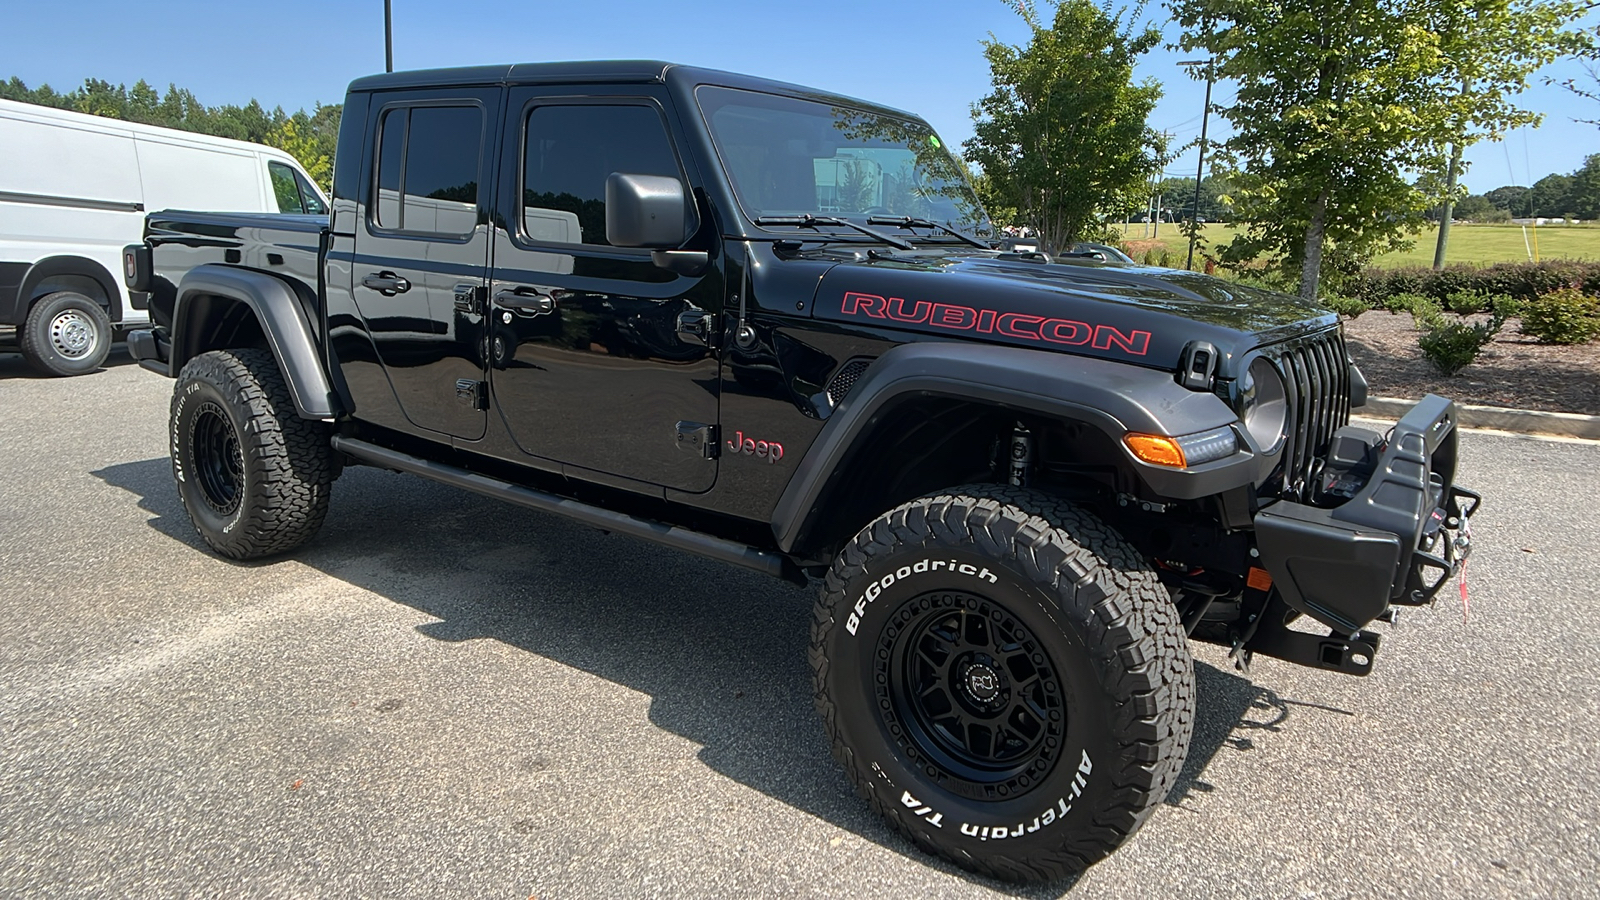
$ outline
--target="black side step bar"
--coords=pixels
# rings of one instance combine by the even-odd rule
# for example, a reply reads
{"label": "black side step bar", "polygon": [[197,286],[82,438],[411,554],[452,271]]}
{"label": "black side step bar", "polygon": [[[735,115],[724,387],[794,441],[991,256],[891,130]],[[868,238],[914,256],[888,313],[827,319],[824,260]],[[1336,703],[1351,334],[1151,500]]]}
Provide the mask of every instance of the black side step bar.
{"label": "black side step bar", "polygon": [[514,504],[567,517],[602,530],[624,533],[710,558],[739,565],[804,586],[808,584],[806,577],[795,564],[784,555],[702,533],[608,510],[379,446],[363,441],[334,435],[331,440],[334,449],[371,465],[417,475]]}

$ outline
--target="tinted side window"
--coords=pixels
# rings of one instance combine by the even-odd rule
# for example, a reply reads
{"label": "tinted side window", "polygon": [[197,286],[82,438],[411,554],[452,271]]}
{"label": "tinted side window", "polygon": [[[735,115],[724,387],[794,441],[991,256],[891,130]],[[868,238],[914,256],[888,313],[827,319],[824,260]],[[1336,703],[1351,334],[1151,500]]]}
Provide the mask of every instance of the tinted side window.
{"label": "tinted side window", "polygon": [[560,105],[535,108],[528,117],[525,133],[522,211],[525,235],[538,242],[605,245],[605,181],[614,172],[683,178],[660,115],[652,107],[624,105]]}
{"label": "tinted side window", "polygon": [[306,212],[310,214],[322,215],[327,214],[328,210],[326,205],[316,191],[305,178],[296,171],[295,178],[298,186],[302,204]]}
{"label": "tinted side window", "polygon": [[400,207],[399,201],[405,134],[408,110],[403,108],[386,111],[380,124],[377,170],[377,195],[375,199],[374,220],[380,227],[395,229],[401,228]]}
{"label": "tinted side window", "polygon": [[299,192],[294,171],[288,166],[279,162],[268,162],[268,169],[279,213],[305,213]]}
{"label": "tinted side window", "polygon": [[380,227],[408,231],[464,236],[472,231],[477,221],[478,175],[482,136],[482,111],[476,107],[429,107],[398,108],[385,113],[380,126],[375,221]]}

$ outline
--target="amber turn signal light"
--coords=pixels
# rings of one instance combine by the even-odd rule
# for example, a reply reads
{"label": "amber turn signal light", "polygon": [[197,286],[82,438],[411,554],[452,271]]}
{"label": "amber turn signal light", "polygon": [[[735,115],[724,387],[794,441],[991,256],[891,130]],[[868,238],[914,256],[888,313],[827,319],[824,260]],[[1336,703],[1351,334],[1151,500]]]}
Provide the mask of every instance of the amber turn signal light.
{"label": "amber turn signal light", "polygon": [[1187,463],[1183,449],[1174,438],[1169,437],[1136,433],[1130,433],[1124,436],[1124,442],[1138,459],[1151,464],[1179,468],[1185,467]]}

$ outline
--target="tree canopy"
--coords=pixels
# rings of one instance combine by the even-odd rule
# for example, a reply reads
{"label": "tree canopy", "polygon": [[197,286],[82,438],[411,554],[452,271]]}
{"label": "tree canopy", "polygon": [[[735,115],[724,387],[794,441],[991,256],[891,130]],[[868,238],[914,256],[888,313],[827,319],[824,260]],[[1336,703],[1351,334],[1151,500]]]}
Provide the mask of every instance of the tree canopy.
{"label": "tree canopy", "polygon": [[226,105],[207,107],[189,91],[170,84],[164,96],[142,79],[131,88],[97,79],[86,79],[83,85],[66,93],[58,93],[47,84],[31,89],[16,76],[0,84],[0,98],[175,129],[271,145],[291,153],[326,192],[331,186],[331,165],[343,105],[318,105],[309,113],[302,109],[290,114],[279,107],[269,111],[254,99],[244,106]]}
{"label": "tree canopy", "polygon": [[1236,168],[1234,202],[1248,229],[1223,249],[1223,261],[1240,262],[1264,255],[1298,276],[1301,296],[1316,296],[1326,256],[1336,271],[1351,271],[1378,253],[1405,247],[1431,203],[1429,179],[1419,188],[1406,173],[1443,173],[1451,144],[1464,145],[1540,119],[1513,102],[1532,72],[1571,47],[1568,28],[1577,7],[1566,0],[1242,0],[1170,0],[1176,20],[1185,30],[1180,46],[1212,55],[1217,78],[1237,83],[1236,103],[1218,110],[1235,128],[1220,157]]}
{"label": "tree canopy", "polygon": [[[1150,174],[1157,170],[1164,142],[1146,123],[1162,91],[1154,80],[1131,81],[1136,59],[1160,43],[1159,31],[1149,26],[1141,28],[1089,0],[1058,0],[1047,20],[1030,0],[1014,0],[1012,7],[1032,29],[1026,46],[1008,45],[991,36],[983,43],[994,89],[972,107],[976,135],[963,144],[967,161],[982,167],[984,200],[997,209],[1014,210],[1019,223],[1033,227],[1047,244],[1060,247],[1101,233],[1103,215],[1129,196],[1143,193]],[[1130,20],[1139,16],[1139,6],[1127,12]]]}

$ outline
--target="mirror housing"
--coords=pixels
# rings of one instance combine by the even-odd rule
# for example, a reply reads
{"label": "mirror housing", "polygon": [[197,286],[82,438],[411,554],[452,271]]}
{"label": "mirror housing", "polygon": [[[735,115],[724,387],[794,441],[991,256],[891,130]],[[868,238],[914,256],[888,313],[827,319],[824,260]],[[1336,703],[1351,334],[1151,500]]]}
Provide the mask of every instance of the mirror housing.
{"label": "mirror housing", "polygon": [[698,225],[694,208],[683,183],[674,177],[613,173],[607,178],[605,190],[606,209],[605,216],[606,237],[611,246],[632,248],[675,249],[680,247],[696,232]]}

